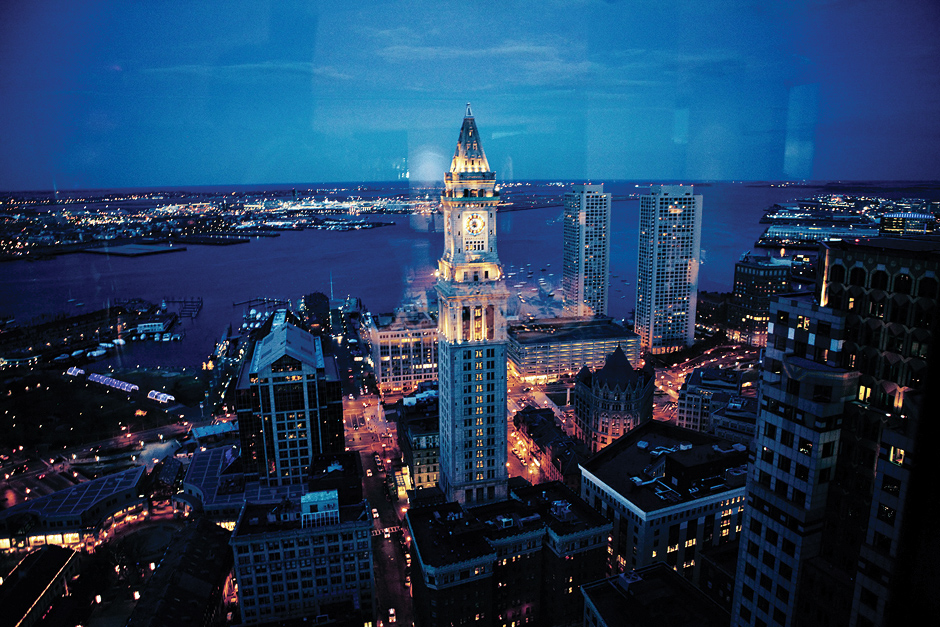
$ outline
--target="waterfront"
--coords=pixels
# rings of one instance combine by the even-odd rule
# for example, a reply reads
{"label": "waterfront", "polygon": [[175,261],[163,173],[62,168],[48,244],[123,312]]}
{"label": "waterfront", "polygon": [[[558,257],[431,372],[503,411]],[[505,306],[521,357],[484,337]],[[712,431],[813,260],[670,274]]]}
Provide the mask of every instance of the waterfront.
{"label": "waterfront", "polygon": [[[43,261],[17,261],[0,264],[0,315],[16,317],[18,325],[62,312],[71,315],[100,308],[115,300],[139,297],[157,303],[166,297],[202,297],[204,305],[197,319],[184,318],[175,331],[186,333],[183,342],[129,342],[100,365],[198,367],[230,323],[237,329],[246,307],[232,305],[258,297],[277,297],[296,303],[301,296],[317,290],[329,294],[332,276],[334,297],[357,296],[371,312],[388,311],[433,285],[433,273],[443,245],[443,234],[434,230],[442,223],[432,215],[394,216],[395,226],[355,231],[284,231],[279,238],[253,238],[249,243],[230,246],[189,245],[181,254],[134,257],[70,254]],[[752,246],[765,227],[758,222],[766,208],[775,203],[811,196],[821,188],[797,188],[735,183],[714,183],[695,187],[704,199],[700,290],[731,290],[734,262]],[[506,270],[520,272],[510,282],[510,288],[532,273],[524,290],[532,290],[541,276],[558,289],[561,282],[562,226],[560,205],[498,214],[499,256]],[[615,182],[604,187],[614,194],[611,241],[610,315],[619,318],[629,316],[635,302],[638,202],[627,195],[647,193],[648,185]],[[558,187],[532,186],[557,195]],[[390,216],[372,216],[388,222]]]}

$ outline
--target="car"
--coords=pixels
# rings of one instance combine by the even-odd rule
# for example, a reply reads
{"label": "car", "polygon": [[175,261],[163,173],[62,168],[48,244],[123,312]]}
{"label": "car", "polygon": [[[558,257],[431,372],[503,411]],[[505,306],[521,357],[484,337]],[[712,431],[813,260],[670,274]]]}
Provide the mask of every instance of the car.
{"label": "car", "polygon": [[367,469],[367,477],[372,477],[373,475],[372,471],[371,469]]}
{"label": "car", "polygon": [[389,611],[389,623],[393,623],[397,621],[396,613],[394,608],[390,608]]}
{"label": "car", "polygon": [[372,508],[372,514],[374,519],[378,519],[379,518],[379,514],[376,508]]}

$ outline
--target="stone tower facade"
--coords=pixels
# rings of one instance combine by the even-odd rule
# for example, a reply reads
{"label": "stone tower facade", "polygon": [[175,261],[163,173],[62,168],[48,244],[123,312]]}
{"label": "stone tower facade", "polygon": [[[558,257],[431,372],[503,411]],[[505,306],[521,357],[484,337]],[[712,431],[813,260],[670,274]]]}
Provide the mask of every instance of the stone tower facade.
{"label": "stone tower facade", "polygon": [[494,172],[490,170],[469,104],[450,169],[445,175],[445,190],[441,198],[445,224],[445,247],[438,267],[440,423],[441,467],[440,484],[448,500],[473,504],[505,499],[507,495],[506,349],[507,343],[505,311],[509,293],[504,281],[497,253],[496,212],[499,198]]}

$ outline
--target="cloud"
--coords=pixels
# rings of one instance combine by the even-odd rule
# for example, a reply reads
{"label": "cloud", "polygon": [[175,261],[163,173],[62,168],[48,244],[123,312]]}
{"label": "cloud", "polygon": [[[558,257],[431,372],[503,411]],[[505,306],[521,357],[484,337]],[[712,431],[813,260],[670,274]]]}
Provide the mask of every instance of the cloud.
{"label": "cloud", "polygon": [[300,76],[313,76],[338,80],[351,80],[351,76],[330,66],[317,66],[309,62],[277,61],[223,65],[189,64],[144,69],[141,72],[155,74],[170,74],[224,78],[242,78],[275,74],[292,74]]}

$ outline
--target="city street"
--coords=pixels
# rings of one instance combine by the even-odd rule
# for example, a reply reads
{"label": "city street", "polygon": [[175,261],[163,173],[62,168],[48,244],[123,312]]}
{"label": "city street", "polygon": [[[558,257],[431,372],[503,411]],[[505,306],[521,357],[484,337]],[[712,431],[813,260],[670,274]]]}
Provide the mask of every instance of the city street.
{"label": "city street", "polygon": [[373,553],[378,618],[384,625],[388,625],[389,610],[394,608],[398,624],[412,625],[414,621],[410,585],[406,585],[407,550],[404,546],[405,533],[401,528],[407,502],[394,500],[389,496],[388,479],[400,457],[396,435],[396,424],[388,424],[378,397],[366,395],[350,400],[348,395],[344,400],[344,414],[347,449],[360,453],[364,474],[364,495],[374,516]]}

